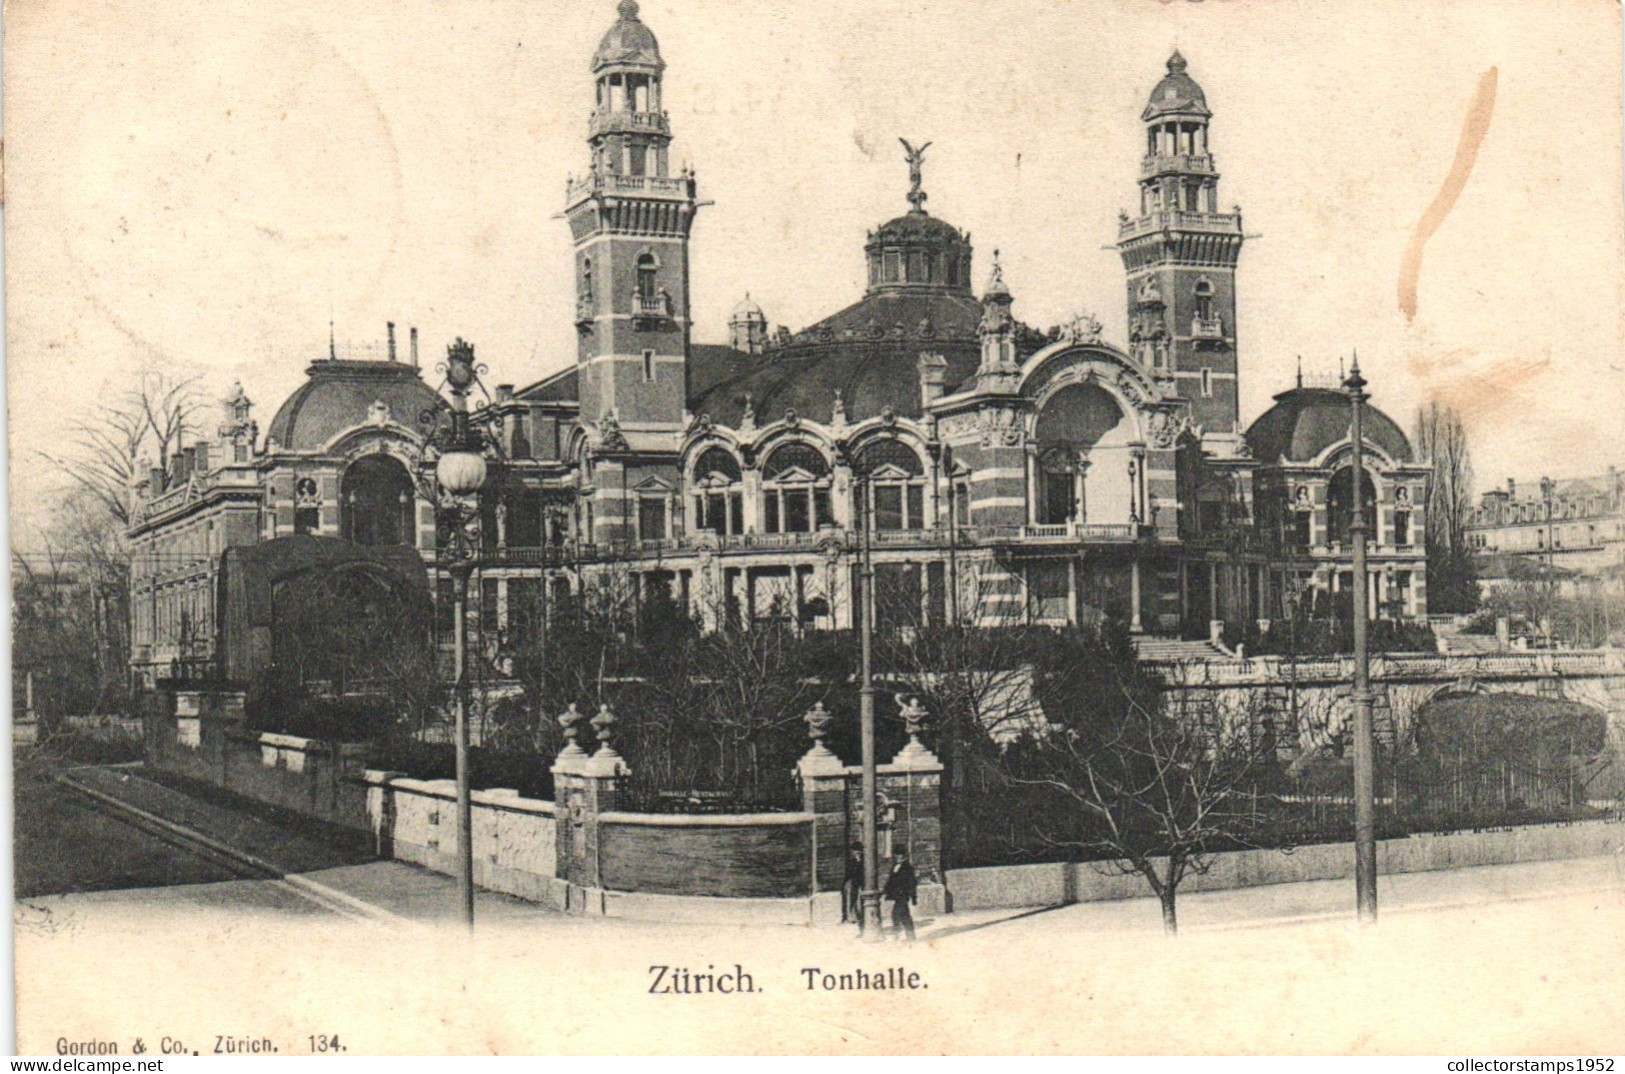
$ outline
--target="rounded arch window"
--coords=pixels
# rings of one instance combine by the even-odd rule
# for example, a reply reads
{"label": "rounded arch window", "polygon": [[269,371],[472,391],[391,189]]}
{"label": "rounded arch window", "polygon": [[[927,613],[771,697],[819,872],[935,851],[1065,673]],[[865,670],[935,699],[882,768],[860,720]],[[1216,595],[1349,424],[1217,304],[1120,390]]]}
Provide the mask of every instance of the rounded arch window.
{"label": "rounded arch window", "polygon": [[341,485],[341,532],[346,539],[361,545],[397,545],[414,543],[412,519],[415,494],[411,478],[403,464],[390,455],[374,454],[357,459],[345,471]]}
{"label": "rounded arch window", "polygon": [[770,454],[763,469],[762,525],[766,533],[788,533],[811,532],[822,526],[833,525],[830,495],[830,468],[823,454],[815,446],[802,442],[791,442],[781,446]]}
{"label": "rounded arch window", "polygon": [[854,460],[854,470],[864,479],[853,484],[854,514],[860,519],[872,517],[877,530],[913,530],[927,528],[924,506],[924,470],[918,453],[906,444],[896,439],[886,438],[870,441],[858,451]]}
{"label": "rounded arch window", "polygon": [[[1342,542],[1351,541],[1350,530],[1354,515],[1353,494],[1353,472],[1351,467],[1343,467],[1332,476],[1327,490],[1328,520],[1331,540]],[[1369,537],[1376,542],[1377,498],[1376,488],[1369,471],[1362,470],[1362,485],[1361,506]]]}
{"label": "rounded arch window", "polygon": [[640,299],[648,303],[654,302],[657,295],[657,280],[658,260],[652,252],[645,252],[639,255],[636,264],[637,292]]}
{"label": "rounded arch window", "polygon": [[694,527],[697,532],[712,532],[722,535],[743,533],[743,507],[740,486],[742,475],[739,462],[729,451],[720,447],[710,447],[701,452],[692,469],[692,490],[694,510]]}
{"label": "rounded arch window", "polygon": [[1204,276],[1196,281],[1194,288],[1196,316],[1204,321],[1211,321],[1214,317],[1215,287],[1212,280]]}

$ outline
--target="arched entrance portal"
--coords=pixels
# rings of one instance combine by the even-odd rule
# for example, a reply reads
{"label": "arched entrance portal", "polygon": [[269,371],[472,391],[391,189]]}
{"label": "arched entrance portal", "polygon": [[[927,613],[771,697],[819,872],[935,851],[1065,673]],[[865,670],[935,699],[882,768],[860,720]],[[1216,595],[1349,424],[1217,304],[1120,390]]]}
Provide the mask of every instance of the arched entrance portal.
{"label": "arched entrance portal", "polygon": [[401,461],[387,455],[375,454],[356,459],[344,472],[341,487],[341,533],[344,538],[361,545],[413,545],[413,511],[415,494],[410,476]]}
{"label": "arched entrance portal", "polygon": [[1035,429],[1038,455],[1033,494],[1038,524],[1085,523],[1127,524],[1134,520],[1135,454],[1136,424],[1111,394],[1096,384],[1073,384],[1059,390],[1044,403]]}

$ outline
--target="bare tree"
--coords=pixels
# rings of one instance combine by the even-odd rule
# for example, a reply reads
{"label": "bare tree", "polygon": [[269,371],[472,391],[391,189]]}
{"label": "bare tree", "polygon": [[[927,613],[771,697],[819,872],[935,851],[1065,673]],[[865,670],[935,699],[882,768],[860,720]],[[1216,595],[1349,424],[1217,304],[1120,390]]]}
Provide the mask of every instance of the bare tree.
{"label": "bare tree", "polygon": [[129,577],[121,527],[99,507],[90,493],[82,490],[63,500],[31,550],[13,549],[14,609],[13,661],[23,680],[32,671],[38,680],[41,711],[51,716],[74,712],[97,714],[121,708],[125,698],[125,670],[128,660]]}
{"label": "bare tree", "polygon": [[160,371],[146,371],[138,375],[136,383],[113,403],[98,405],[90,415],[74,424],[67,452],[53,453],[42,451],[38,454],[70,477],[77,485],[91,494],[120,524],[128,524],[128,495],[142,459],[150,455],[161,465],[181,446],[186,434],[194,428],[193,419],[202,406],[196,377],[177,377]]}
{"label": "bare tree", "polygon": [[1040,673],[1039,692],[1046,726],[1010,744],[1004,752],[1004,770],[1012,786],[1037,792],[1029,810],[1031,826],[1048,845],[1096,859],[1107,867],[1143,877],[1160,902],[1165,932],[1177,933],[1176,895],[1186,876],[1209,869],[1215,852],[1245,846],[1264,821],[1260,790],[1273,762],[1274,741],[1254,720],[1218,711],[1209,698],[1185,694],[1184,705],[1166,705],[1155,680],[1135,668],[1127,643],[1104,631],[1097,643],[1078,653],[1077,641],[1068,642],[1075,656]]}
{"label": "bare tree", "polygon": [[1443,611],[1471,611],[1476,607],[1478,594],[1473,556],[1464,536],[1471,512],[1473,472],[1465,428],[1457,410],[1436,400],[1417,410],[1414,433],[1415,447],[1422,460],[1433,468],[1424,502],[1426,521],[1426,543],[1429,567],[1429,597],[1431,605]]}

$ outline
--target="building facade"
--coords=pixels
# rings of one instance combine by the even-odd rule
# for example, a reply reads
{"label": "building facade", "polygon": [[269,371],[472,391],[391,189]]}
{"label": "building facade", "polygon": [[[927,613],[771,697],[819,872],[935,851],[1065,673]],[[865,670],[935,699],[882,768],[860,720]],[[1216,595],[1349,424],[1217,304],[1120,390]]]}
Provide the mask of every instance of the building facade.
{"label": "building facade", "polygon": [[[776,329],[748,294],[728,318],[725,345],[693,341],[689,246],[701,201],[693,172],[671,175],[663,57],[634,0],[625,0],[591,60],[586,174],[567,180],[564,206],[575,270],[575,362],[521,389],[502,385],[478,413],[508,461],[486,496],[473,615],[493,644],[520,635],[586,588],[624,582],[632,594],[666,591],[709,621],[787,619],[810,628],[850,628],[861,556],[873,558],[884,618],[900,624],[1078,622],[1113,614],[1141,632],[1207,637],[1215,621],[1276,618],[1308,589],[1338,592],[1348,574],[1350,410],[1342,393],[1299,383],[1248,429],[1240,419],[1236,286],[1243,236],[1240,208],[1222,211],[1206,96],[1176,52],[1141,113],[1147,140],[1137,169],[1138,215],[1120,214],[1116,242],[1124,265],[1129,339],[1113,344],[1087,314],[1044,330],[1023,323],[997,255],[978,273],[971,237],[925,207],[924,150],[902,142],[911,175],[905,211],[868,232],[862,247],[868,286],[852,303],[798,332]],[[396,360],[392,327],[387,356],[319,359],[258,441],[243,397],[231,402],[219,437],[155,468],[138,489],[132,534],[149,611],[136,615],[139,665],[205,654],[211,561],[228,545],[302,533],[415,546],[433,571],[434,511],[423,490],[421,412],[440,404],[418,371],[414,330],[410,361]],[[1425,615],[1425,473],[1397,425],[1371,411],[1365,507],[1374,520],[1372,613]]]}
{"label": "building facade", "polygon": [[1521,487],[1511,478],[1504,487],[1486,491],[1469,517],[1466,534],[1469,544],[1486,564],[1486,582],[1532,576],[1548,567],[1585,581],[1618,584],[1625,576],[1625,474],[1612,466],[1604,473],[1588,477],[1545,480],[1534,486]]}

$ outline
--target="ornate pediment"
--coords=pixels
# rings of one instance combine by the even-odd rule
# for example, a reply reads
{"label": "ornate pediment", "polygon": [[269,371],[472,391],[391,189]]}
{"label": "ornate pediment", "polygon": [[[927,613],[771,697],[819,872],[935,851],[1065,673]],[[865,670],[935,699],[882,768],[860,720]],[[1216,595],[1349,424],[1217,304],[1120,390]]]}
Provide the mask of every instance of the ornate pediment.
{"label": "ornate pediment", "polygon": [[777,484],[812,484],[822,479],[799,466],[792,466],[782,471],[772,478],[773,482]]}

